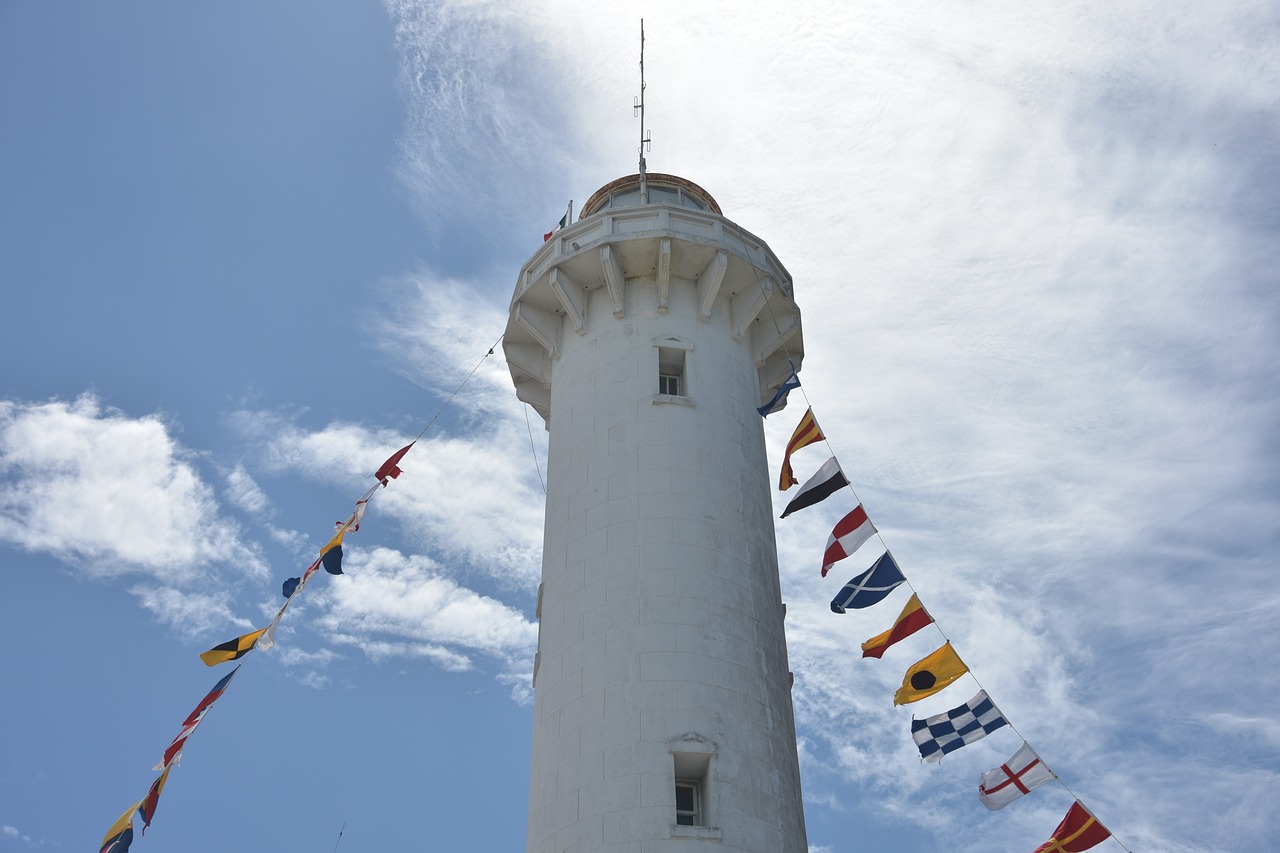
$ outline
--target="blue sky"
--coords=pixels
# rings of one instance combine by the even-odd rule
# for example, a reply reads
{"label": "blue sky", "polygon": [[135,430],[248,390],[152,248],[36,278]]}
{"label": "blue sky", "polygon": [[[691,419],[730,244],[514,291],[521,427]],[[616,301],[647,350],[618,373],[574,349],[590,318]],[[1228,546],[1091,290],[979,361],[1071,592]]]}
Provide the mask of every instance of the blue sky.
{"label": "blue sky", "polygon": [[[0,354],[0,634],[10,652],[0,662],[0,851],[88,850],[155,778],[150,769],[196,702],[220,676],[195,655],[271,618],[283,578],[300,573],[389,453],[413,437],[501,334],[516,271],[565,206],[635,168],[638,18],[646,17],[650,165],[706,186],[731,219],[767,240],[791,272],[806,328],[805,392],[866,508],[929,609],[1011,721],[1128,848],[1180,852],[1276,849],[1280,684],[1277,675],[1280,360],[1280,22],[1271,4],[1062,3],[1030,13],[1017,4],[705,4],[390,2],[382,4],[0,4],[0,283]],[[521,849],[526,819],[532,664],[545,439],[533,414],[533,441],[499,356],[487,359],[347,543],[348,578],[318,577],[285,618],[276,648],[253,654],[190,744],[138,849],[330,849],[345,821],[341,850]],[[903,669],[938,643],[925,631],[877,661],[859,660],[857,644],[888,626],[907,595],[837,618],[826,603],[847,577],[818,577],[821,547],[847,504],[831,500],[777,526],[811,850],[1033,850],[1062,818],[1071,795],[1049,786],[995,814],[977,804],[976,778],[1019,745],[1006,729],[932,767],[918,764],[908,720],[957,705],[977,689],[969,678],[910,709],[889,704]],[[774,466],[800,408],[767,422]],[[804,450],[794,460],[803,479],[823,460]]]}

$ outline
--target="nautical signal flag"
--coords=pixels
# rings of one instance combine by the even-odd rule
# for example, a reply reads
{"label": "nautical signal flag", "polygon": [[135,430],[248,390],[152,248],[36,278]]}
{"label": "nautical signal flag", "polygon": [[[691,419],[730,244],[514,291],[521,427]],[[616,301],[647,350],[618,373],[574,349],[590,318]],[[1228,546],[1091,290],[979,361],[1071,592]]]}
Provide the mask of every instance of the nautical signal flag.
{"label": "nautical signal flag", "polygon": [[928,655],[909,668],[904,676],[902,685],[895,693],[893,702],[895,706],[919,701],[940,691],[968,672],[968,668],[947,641],[944,645]]}
{"label": "nautical signal flag", "polygon": [[320,560],[326,571],[331,574],[338,575],[342,574],[342,542],[346,532],[346,528],[340,528],[330,541],[321,549]]}
{"label": "nautical signal flag", "polygon": [[997,707],[991,701],[984,690],[980,691],[966,703],[941,714],[919,720],[913,719],[911,724],[912,736],[924,761],[932,763],[940,760],[944,755],[983,738],[991,732],[1008,724]]}
{"label": "nautical signal flag", "polygon": [[184,722],[182,728],[171,744],[165,751],[162,762],[153,768],[158,771],[168,769],[181,754],[186,741],[198,726],[214,703],[224,693],[240,667],[238,666],[218,682],[214,687],[198,704]]}
{"label": "nautical signal flag", "polygon": [[1030,745],[1024,741],[1021,747],[1003,764],[982,774],[979,786],[979,797],[982,804],[992,811],[1000,809],[1034,789],[1057,778],[1048,766],[1043,762]]}
{"label": "nautical signal flag", "polygon": [[142,834],[145,835],[146,829],[154,819],[159,797],[166,783],[171,767],[167,767],[160,776],[153,783],[147,795],[139,805],[137,810],[144,823]]}
{"label": "nautical signal flag", "polygon": [[1032,853],[1078,853],[1089,849],[1107,839],[1112,834],[1077,800],[1070,808],[1050,839],[1039,847]]}
{"label": "nautical signal flag", "polygon": [[336,522],[336,527],[340,528],[345,526],[352,532],[358,532],[362,521],[367,509],[368,503],[368,498],[357,501],[353,514],[344,522]]}
{"label": "nautical signal flag", "polygon": [[206,665],[211,667],[221,663],[240,659],[255,647],[259,639],[267,629],[264,628],[236,638],[218,645],[207,651],[200,654],[201,659]]}
{"label": "nautical signal flag", "polygon": [[826,577],[831,567],[837,562],[853,554],[872,536],[878,531],[868,518],[861,504],[859,505],[838,522],[830,535],[824,555],[821,576]]}
{"label": "nautical signal flag", "polygon": [[273,619],[257,643],[258,647],[264,650],[270,650],[274,645],[274,638],[275,630],[294,596],[304,587],[311,577],[321,567],[321,558],[317,558],[305,571],[301,577],[288,578],[282,585],[282,593],[286,600]]}
{"label": "nautical signal flag", "polygon": [[820,502],[849,484],[835,457],[831,457],[801,488],[785,509],[780,518],[785,518],[794,512]]}
{"label": "nautical signal flag", "polygon": [[381,483],[385,488],[388,478],[393,479],[398,478],[402,471],[398,466],[398,464],[407,452],[416,444],[416,440],[391,455],[377,470],[374,475]]}
{"label": "nautical signal flag", "polygon": [[794,475],[790,463],[790,459],[793,452],[818,441],[826,440],[818,426],[810,407],[802,417],[787,445],[780,473],[779,490],[786,491],[793,485],[799,484]]}
{"label": "nautical signal flag", "polygon": [[800,382],[793,366],[790,376],[782,384],[769,402],[756,409],[763,418],[784,407],[786,398],[790,391],[800,387]]}
{"label": "nautical signal flag", "polygon": [[844,613],[847,608],[861,609],[876,604],[889,594],[892,590],[906,580],[890,553],[886,551],[866,572],[850,580],[841,590],[830,603],[831,610],[836,613]]}
{"label": "nautical signal flag", "polygon": [[112,825],[104,839],[100,849],[100,853],[127,853],[133,840],[133,813],[142,803],[135,803]]}
{"label": "nautical signal flag", "polygon": [[862,643],[862,657],[881,658],[884,652],[893,645],[933,622],[932,618],[923,607],[917,595],[913,594],[890,629]]}

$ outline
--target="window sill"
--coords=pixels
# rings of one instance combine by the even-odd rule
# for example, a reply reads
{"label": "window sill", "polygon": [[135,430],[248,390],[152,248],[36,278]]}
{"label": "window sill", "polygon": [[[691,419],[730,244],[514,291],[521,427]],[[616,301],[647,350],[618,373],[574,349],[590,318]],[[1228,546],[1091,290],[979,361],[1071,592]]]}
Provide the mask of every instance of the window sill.
{"label": "window sill", "polygon": [[687,396],[683,396],[660,394],[655,394],[652,399],[654,405],[668,404],[681,405],[691,407],[695,406],[693,398]]}
{"label": "window sill", "polygon": [[718,842],[723,839],[720,827],[695,826],[672,824],[670,838],[679,838],[709,840]]}

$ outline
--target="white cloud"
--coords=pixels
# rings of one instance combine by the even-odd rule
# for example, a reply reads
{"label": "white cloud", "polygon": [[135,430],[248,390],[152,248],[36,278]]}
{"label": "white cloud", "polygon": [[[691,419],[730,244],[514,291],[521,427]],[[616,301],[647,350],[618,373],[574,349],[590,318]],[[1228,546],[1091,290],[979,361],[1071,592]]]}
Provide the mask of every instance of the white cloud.
{"label": "white cloud", "polygon": [[329,685],[329,678],[314,671],[309,671],[303,674],[299,675],[290,674],[290,678],[303,686],[319,690]]}
{"label": "white cloud", "polygon": [[253,515],[260,515],[270,509],[270,501],[243,465],[238,465],[226,474],[226,494],[231,503],[246,513]]}
{"label": "white cloud", "polygon": [[44,845],[34,843],[31,837],[21,832],[15,827],[8,825],[4,825],[0,827],[0,832],[4,837],[16,840],[28,845],[37,846],[42,846]]}
{"label": "white cloud", "polygon": [[[372,497],[366,526],[377,526],[380,516],[394,518],[412,541],[453,562],[462,559],[466,571],[478,573],[507,588],[528,591],[536,586],[540,563],[543,500],[528,430],[513,396],[503,419],[478,418],[466,407],[487,407],[485,381],[477,381],[455,407],[469,423],[466,433],[451,434],[439,423],[401,460],[402,475]],[[350,488],[353,498],[374,482],[371,474],[395,451],[411,440],[411,436],[386,430],[375,431],[359,425],[336,423],[312,432],[270,413],[241,411],[232,416],[233,423],[263,448],[263,464],[277,472],[289,472]],[[538,435],[539,453],[545,455],[545,437]]]}
{"label": "white cloud", "polygon": [[310,652],[291,646],[277,646],[277,659],[284,665],[288,667],[298,666],[323,668],[341,656],[329,649],[321,649],[314,652]]}
{"label": "white cloud", "polygon": [[[218,590],[211,593],[197,592],[171,587],[138,584],[129,591],[139,599],[140,604],[154,615],[158,621],[169,626],[177,632],[191,638],[201,637],[206,638],[228,630],[233,626],[249,631],[254,627],[249,620],[235,616],[228,600],[229,590]],[[232,637],[223,637],[215,642],[221,642]]]}
{"label": "white cloud", "polygon": [[242,542],[236,525],[221,517],[212,491],[202,480],[190,455],[174,441],[165,423],[157,416],[132,417],[104,406],[88,393],[69,403],[55,400],[46,403],[0,402],[0,538],[26,550],[47,552],[79,565],[89,574],[149,573],[170,582],[194,577],[198,568],[210,562],[235,564],[241,572],[256,573],[264,570],[256,550]]}
{"label": "white cloud", "polygon": [[[567,133],[570,114],[565,99],[551,96],[564,75],[541,65],[542,45],[530,44],[521,19],[523,12],[509,4],[485,3],[464,4],[385,0],[395,29],[401,63],[400,83],[409,110],[401,140],[399,172],[431,224],[440,227],[450,221],[464,220],[485,239],[481,225],[512,224],[533,211],[551,212],[526,176],[540,168],[567,168],[571,160],[564,144],[582,136]],[[470,168],[482,158],[486,163],[484,170]],[[541,105],[531,113],[529,104]]]}
{"label": "white cloud", "polygon": [[530,667],[538,629],[516,609],[461,586],[444,575],[437,563],[423,556],[407,556],[387,548],[375,548],[371,553],[354,552],[351,572],[334,579],[324,600],[324,614],[316,622],[324,631],[366,648],[371,656],[414,655],[430,657],[448,669],[470,668],[475,652],[497,660],[505,667]]}

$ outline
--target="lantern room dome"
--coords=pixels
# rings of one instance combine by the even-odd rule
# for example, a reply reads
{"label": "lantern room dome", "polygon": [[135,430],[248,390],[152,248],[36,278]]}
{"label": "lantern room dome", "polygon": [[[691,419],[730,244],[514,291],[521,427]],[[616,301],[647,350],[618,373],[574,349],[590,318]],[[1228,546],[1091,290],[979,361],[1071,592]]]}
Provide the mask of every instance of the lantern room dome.
{"label": "lantern room dome", "polygon": [[605,209],[639,206],[643,204],[666,204],[710,212],[723,215],[718,203],[706,190],[691,181],[677,176],[658,173],[646,173],[644,182],[648,195],[647,200],[642,200],[641,176],[637,174],[629,175],[610,182],[596,191],[583,206],[579,219],[583,219]]}

